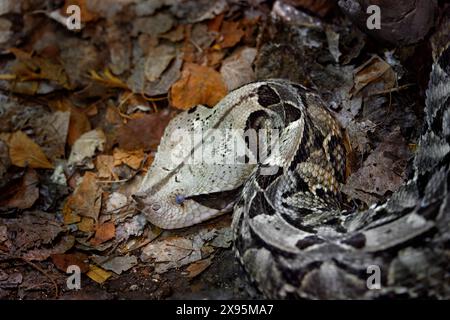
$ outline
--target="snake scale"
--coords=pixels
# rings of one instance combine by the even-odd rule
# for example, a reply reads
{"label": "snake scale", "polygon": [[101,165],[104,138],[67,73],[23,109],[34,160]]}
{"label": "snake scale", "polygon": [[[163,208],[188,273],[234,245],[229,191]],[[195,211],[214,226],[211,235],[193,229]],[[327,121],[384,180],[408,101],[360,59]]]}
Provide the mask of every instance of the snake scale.
{"label": "snake scale", "polygon": [[[233,209],[234,250],[252,282],[267,298],[350,299],[370,299],[388,297],[423,297],[446,298],[450,297],[450,166],[450,50],[447,46],[434,61],[426,96],[425,119],[409,178],[388,200],[372,206],[366,211],[341,211],[339,188],[346,180],[346,156],[348,149],[346,137],[317,94],[301,85],[278,79],[259,81],[245,85],[231,92],[213,108],[198,106],[175,117],[168,125],[153,163],[134,198],[151,223],[166,229],[188,227]],[[381,285],[375,288],[367,286],[371,268],[379,268]],[[245,132],[265,132],[264,139],[257,139],[257,149],[251,147],[251,136]],[[231,161],[206,161],[212,158],[224,160],[232,154],[238,155]],[[239,154],[235,145],[241,146],[245,152]],[[202,131],[203,135],[192,138],[197,131]],[[255,150],[267,150],[262,156]]]}

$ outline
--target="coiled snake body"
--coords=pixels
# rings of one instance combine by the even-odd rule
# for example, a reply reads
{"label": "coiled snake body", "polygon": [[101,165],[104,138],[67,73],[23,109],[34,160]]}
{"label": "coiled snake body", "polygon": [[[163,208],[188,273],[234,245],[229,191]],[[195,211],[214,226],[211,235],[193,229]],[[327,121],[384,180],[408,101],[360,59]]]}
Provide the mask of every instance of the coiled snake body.
{"label": "coiled snake body", "polygon": [[[175,117],[167,127],[154,161],[135,198],[150,222],[167,229],[190,226],[228,211],[234,207],[233,226],[235,252],[251,279],[268,298],[338,298],[427,297],[448,298],[450,294],[450,196],[449,192],[450,122],[450,49],[446,48],[434,63],[426,98],[425,123],[416,154],[410,179],[385,202],[374,206],[363,212],[341,212],[339,187],[346,179],[346,140],[334,118],[326,111],[319,97],[309,89],[285,80],[269,80],[255,82],[234,90],[212,109],[198,106]],[[229,132],[245,132],[253,130],[277,129],[279,133],[276,145],[269,144],[271,135],[257,146],[269,150],[265,155],[255,154],[244,134],[233,135]],[[235,151],[236,140],[245,150],[245,156],[232,163],[228,161],[216,162],[207,161],[211,154],[222,160]],[[381,283],[373,288],[367,283],[372,270],[379,270]],[[191,134],[201,129],[204,135],[199,139],[191,138]],[[197,153],[202,161],[192,161]]]}

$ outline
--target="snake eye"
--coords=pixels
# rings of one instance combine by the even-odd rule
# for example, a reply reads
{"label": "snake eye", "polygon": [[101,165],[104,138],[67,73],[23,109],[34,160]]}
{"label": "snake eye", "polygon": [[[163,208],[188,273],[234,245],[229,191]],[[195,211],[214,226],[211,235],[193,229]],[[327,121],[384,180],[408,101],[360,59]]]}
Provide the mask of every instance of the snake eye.
{"label": "snake eye", "polygon": [[162,207],[158,204],[156,203],[152,205],[151,208],[153,211],[157,211]]}
{"label": "snake eye", "polygon": [[175,200],[177,204],[181,205],[185,201],[185,197],[182,195],[177,195]]}

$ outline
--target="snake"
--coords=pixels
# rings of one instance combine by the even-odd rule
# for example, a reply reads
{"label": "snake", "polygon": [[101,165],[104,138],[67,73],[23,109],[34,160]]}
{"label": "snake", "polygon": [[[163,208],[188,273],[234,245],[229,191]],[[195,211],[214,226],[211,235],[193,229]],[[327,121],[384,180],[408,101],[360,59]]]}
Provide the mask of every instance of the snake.
{"label": "snake", "polygon": [[212,108],[201,105],[180,113],[172,119],[166,128],[152,164],[133,198],[149,222],[164,229],[174,229],[188,227],[232,211],[233,249],[249,280],[265,297],[273,299],[367,299],[419,297],[450,298],[450,165],[450,49],[447,45],[434,59],[425,101],[424,122],[408,177],[390,197],[363,210],[350,210],[342,205],[341,187],[348,176],[348,158],[351,147],[345,132],[314,89],[283,79],[265,79],[246,84],[230,92]]}

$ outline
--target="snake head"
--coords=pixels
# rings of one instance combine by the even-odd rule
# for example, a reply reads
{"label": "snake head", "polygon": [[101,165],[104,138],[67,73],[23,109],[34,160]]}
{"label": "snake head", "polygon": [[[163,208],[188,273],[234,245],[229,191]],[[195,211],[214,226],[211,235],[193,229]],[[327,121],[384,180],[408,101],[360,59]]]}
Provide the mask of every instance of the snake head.
{"label": "snake head", "polygon": [[187,197],[179,192],[175,192],[163,195],[146,192],[138,192],[132,196],[137,205],[137,207],[146,217],[149,222],[163,229],[174,229],[186,227],[194,225],[221,214],[221,211],[202,205],[196,201]]}

